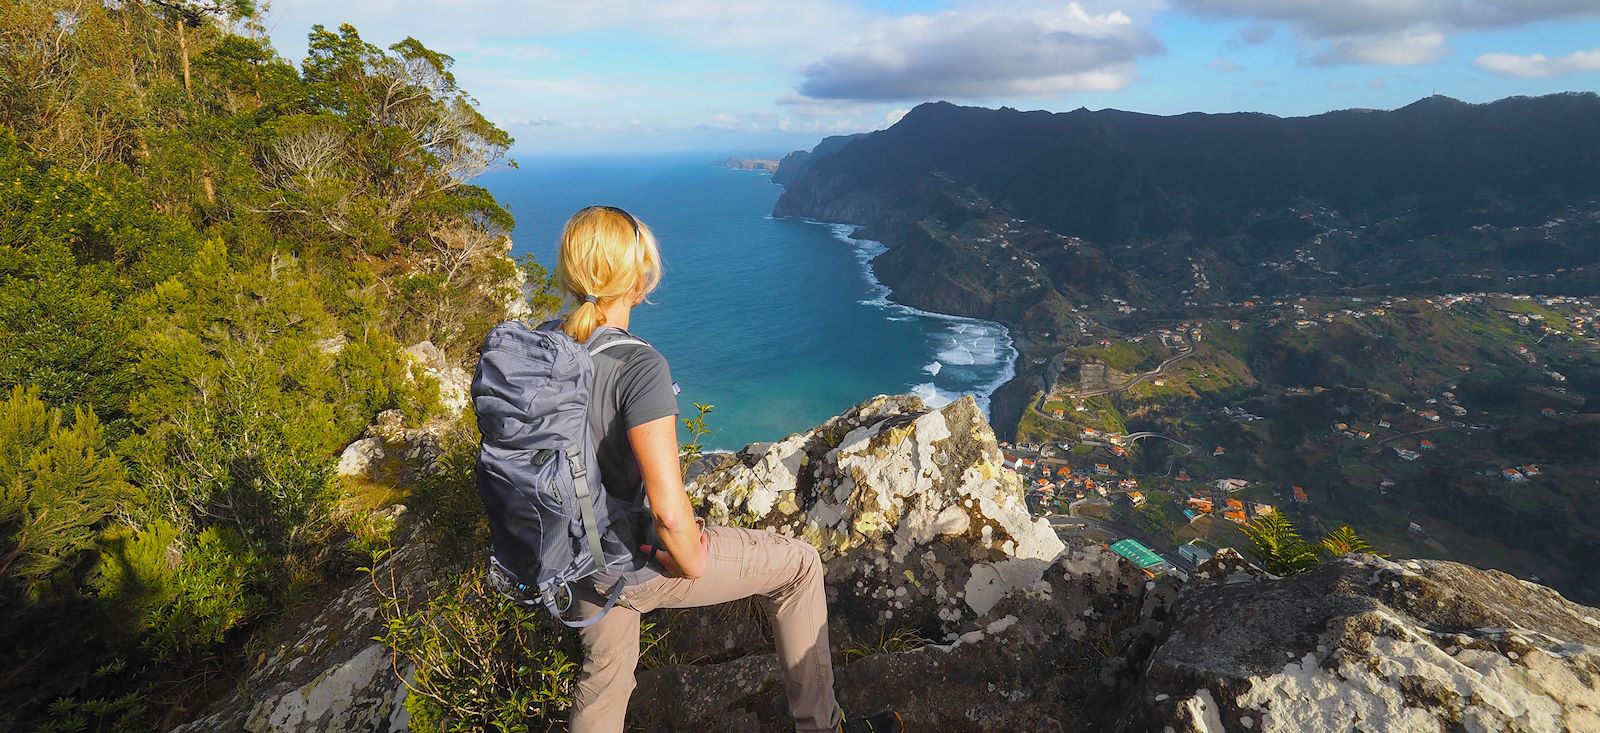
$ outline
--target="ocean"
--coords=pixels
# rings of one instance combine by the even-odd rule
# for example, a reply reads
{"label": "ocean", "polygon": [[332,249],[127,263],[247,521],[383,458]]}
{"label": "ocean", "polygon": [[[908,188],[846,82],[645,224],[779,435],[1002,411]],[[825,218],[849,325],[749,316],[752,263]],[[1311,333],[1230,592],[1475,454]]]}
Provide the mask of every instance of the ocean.
{"label": "ocean", "polygon": [[972,393],[987,410],[988,396],[1014,374],[1015,349],[1005,327],[991,322],[924,312],[889,302],[888,289],[873,277],[868,261],[884,248],[879,243],[848,238],[855,226],[773,218],[770,211],[781,191],[766,174],[715,167],[714,156],[675,155],[640,158],[548,159],[519,160],[519,168],[492,172],[479,179],[516,217],[513,254],[530,253],[552,270],[560,229],[572,212],[591,204],[619,205],[648,224],[658,236],[665,266],[660,288],[631,315],[630,329],[664,353],[679,387],[682,414],[693,415],[692,402],[715,406],[707,421],[714,432],[704,441],[710,449],[736,450],[751,442],[772,441],[809,428],[876,394],[915,393],[934,406]]}

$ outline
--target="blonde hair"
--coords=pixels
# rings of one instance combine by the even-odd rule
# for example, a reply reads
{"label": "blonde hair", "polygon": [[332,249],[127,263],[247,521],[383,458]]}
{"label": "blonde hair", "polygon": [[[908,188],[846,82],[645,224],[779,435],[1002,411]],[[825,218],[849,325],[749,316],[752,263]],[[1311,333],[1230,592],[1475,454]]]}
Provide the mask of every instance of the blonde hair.
{"label": "blonde hair", "polygon": [[652,292],[660,282],[661,262],[657,241],[649,228],[636,218],[619,208],[607,206],[590,206],[575,213],[566,223],[561,236],[557,268],[557,281],[577,302],[577,307],[563,319],[562,329],[579,342],[586,342],[594,330],[606,322],[599,305],[625,297],[629,298]]}

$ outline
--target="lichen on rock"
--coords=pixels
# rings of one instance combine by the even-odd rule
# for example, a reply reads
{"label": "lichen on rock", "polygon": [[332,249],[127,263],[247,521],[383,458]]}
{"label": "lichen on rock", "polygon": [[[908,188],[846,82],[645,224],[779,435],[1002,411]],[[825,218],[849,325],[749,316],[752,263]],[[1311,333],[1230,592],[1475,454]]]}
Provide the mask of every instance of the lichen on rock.
{"label": "lichen on rock", "polygon": [[[828,562],[831,597],[841,603],[859,603],[861,616],[927,630],[951,631],[962,621],[984,615],[1004,594],[1032,587],[1065,546],[1046,522],[1028,515],[1019,476],[1004,468],[995,436],[970,396],[933,410],[910,396],[884,397],[867,401],[816,428],[771,444],[751,446],[734,461],[696,476],[689,489],[709,506],[712,522],[766,528],[813,542]],[[870,587],[875,593],[845,594],[837,588]]]}
{"label": "lichen on rock", "polygon": [[[1500,573],[1442,561],[1393,562],[1368,555],[1342,557],[1307,575],[1261,582],[1190,585],[1174,607],[1172,624],[1122,722],[1128,730],[1252,730],[1263,731],[1344,730],[1399,731],[1600,731],[1600,629],[1586,622],[1596,611],[1567,601],[1553,591]],[[1202,689],[1212,698],[1204,708],[1194,702]]]}

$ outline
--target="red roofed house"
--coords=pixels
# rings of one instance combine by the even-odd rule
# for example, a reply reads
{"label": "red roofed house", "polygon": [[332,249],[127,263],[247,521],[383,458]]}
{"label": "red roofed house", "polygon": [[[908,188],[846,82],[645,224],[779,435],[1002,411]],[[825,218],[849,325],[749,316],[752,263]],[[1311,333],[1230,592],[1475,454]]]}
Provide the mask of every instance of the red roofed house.
{"label": "red roofed house", "polygon": [[1299,484],[1292,487],[1293,494],[1295,502],[1304,503],[1309,503],[1309,498],[1305,490]]}

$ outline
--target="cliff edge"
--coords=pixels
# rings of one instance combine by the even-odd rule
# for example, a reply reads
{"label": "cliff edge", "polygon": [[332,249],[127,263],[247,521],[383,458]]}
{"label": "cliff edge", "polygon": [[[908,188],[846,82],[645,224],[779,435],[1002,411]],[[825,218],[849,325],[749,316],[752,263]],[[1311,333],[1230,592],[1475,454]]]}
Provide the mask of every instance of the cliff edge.
{"label": "cliff edge", "polygon": [[[1003,467],[994,435],[970,398],[931,410],[914,397],[876,397],[809,431],[708,459],[696,467],[690,487],[712,522],[769,528],[814,542],[826,560],[838,693],[847,709],[899,708],[913,730],[1158,731],[1430,730],[1590,731],[1600,729],[1600,611],[1571,603],[1547,588],[1455,563],[1346,557],[1295,579],[1268,577],[1228,550],[1206,563],[1189,582],[1150,577],[1100,544],[1064,541],[1024,509],[1019,478]],[[235,694],[218,702],[188,730],[311,731],[405,730],[405,661],[370,639],[380,631],[376,595],[365,578],[285,634]],[[639,672],[629,724],[645,730],[760,731],[785,727],[781,679],[761,615],[737,604],[654,614],[655,632],[672,650]],[[418,586],[431,582],[414,543],[394,553],[380,575]]]}

